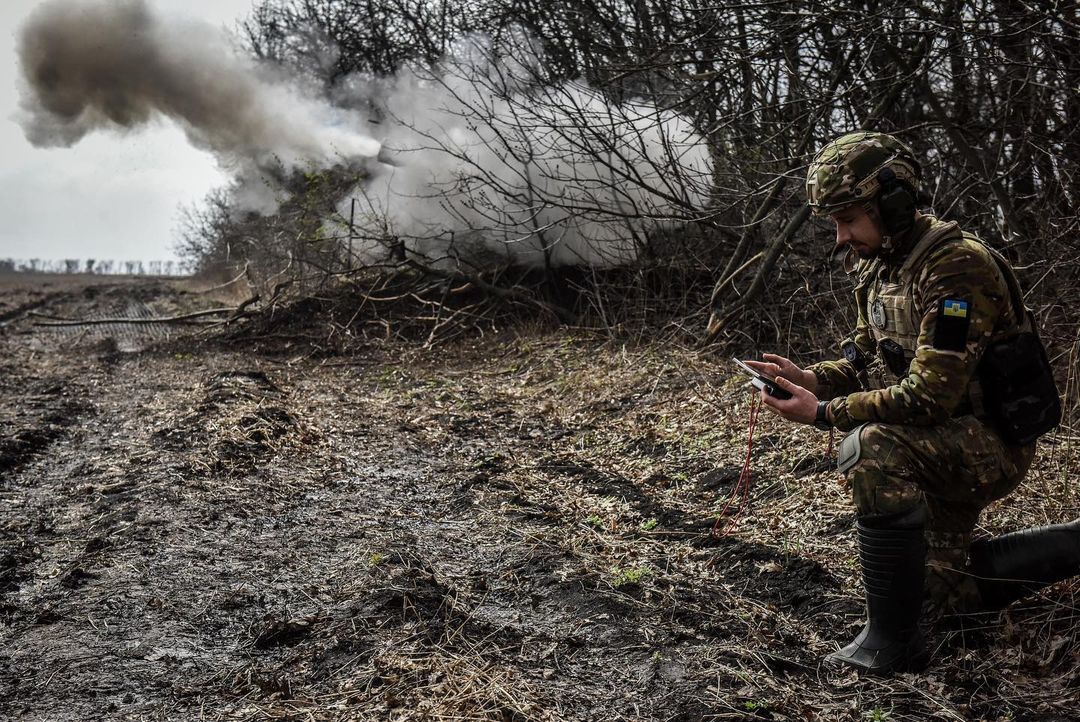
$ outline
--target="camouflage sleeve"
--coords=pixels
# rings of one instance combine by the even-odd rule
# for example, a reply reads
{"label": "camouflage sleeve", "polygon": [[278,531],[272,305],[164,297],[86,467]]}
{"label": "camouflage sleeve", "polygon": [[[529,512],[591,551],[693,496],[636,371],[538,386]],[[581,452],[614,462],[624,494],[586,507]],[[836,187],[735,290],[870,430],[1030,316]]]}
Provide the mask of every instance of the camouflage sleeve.
{"label": "camouflage sleeve", "polygon": [[966,239],[960,242],[947,244],[931,253],[915,280],[915,301],[921,320],[916,352],[906,375],[896,384],[880,390],[858,392],[831,400],[830,407],[837,428],[847,431],[866,421],[926,426],[941,423],[952,415],[966,396],[969,381],[1001,315],[1010,313],[1006,283],[994,260],[978,241]]}
{"label": "camouflage sleeve", "polygon": [[[820,362],[806,368],[815,374],[817,381],[816,395],[820,399],[829,399],[854,393],[865,387],[858,371],[851,360],[843,359]],[[853,342],[867,360],[873,357],[874,351],[874,343],[865,324],[864,313],[865,303],[860,303],[859,308],[859,323],[853,335],[841,343],[841,348],[849,342]]]}
{"label": "camouflage sleeve", "polygon": [[815,374],[817,381],[816,395],[821,399],[828,399],[843,394],[851,393],[859,388],[856,371],[852,363],[844,359],[820,362],[812,365],[807,369]]}

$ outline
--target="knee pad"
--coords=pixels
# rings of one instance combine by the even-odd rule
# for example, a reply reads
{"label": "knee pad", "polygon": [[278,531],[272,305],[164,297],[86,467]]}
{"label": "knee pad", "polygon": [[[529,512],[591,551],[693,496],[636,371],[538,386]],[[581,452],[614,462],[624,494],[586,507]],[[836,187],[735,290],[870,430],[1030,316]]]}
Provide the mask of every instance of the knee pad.
{"label": "knee pad", "polygon": [[862,454],[861,433],[866,424],[857,427],[844,437],[838,448],[837,466],[840,473],[845,474],[859,462]]}

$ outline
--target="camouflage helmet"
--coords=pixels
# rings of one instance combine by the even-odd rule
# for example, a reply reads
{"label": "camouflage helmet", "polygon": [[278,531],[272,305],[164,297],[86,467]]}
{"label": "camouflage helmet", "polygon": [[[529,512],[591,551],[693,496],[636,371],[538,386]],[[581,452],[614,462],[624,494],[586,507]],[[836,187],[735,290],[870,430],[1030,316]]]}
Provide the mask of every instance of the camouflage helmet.
{"label": "camouflage helmet", "polygon": [[912,192],[917,192],[921,170],[910,149],[896,138],[883,133],[861,131],[843,135],[823,147],[817,154],[809,167],[806,181],[808,204],[815,215],[825,215],[845,206],[874,199],[881,190],[880,171],[890,167],[898,180],[909,185]]}

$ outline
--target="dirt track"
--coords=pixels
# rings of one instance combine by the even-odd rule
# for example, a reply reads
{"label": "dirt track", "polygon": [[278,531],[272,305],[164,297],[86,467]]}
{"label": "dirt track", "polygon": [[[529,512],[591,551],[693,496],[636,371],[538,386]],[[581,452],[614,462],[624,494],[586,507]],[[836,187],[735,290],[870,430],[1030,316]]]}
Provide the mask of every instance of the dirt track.
{"label": "dirt track", "polygon": [[[742,461],[749,396],[714,359],[689,350],[626,346],[575,331],[508,332],[453,346],[373,345],[350,357],[315,357],[303,340],[283,334],[263,346],[186,341],[160,329],[49,329],[27,311],[73,317],[134,312],[132,304],[159,314],[211,305],[207,298],[160,281],[114,283],[85,289],[78,280],[47,288],[7,285],[0,303],[0,718],[21,720],[264,719],[494,719],[1061,720],[1080,717],[1080,655],[1075,628],[1075,585],[1060,586],[1008,614],[959,620],[934,634],[935,658],[926,673],[875,681],[829,670],[818,660],[857,631],[861,616],[848,497],[831,466],[822,435],[763,418],[755,441],[753,486],[732,534],[718,538],[708,533],[732,492]],[[1071,454],[1060,438],[1016,499],[986,516],[987,532],[1076,516]]]}

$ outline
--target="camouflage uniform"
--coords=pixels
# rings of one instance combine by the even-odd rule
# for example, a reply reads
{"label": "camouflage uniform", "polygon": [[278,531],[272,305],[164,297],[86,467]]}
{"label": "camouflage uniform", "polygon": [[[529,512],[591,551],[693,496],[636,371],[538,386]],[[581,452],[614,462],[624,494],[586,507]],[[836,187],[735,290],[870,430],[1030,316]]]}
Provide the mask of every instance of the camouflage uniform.
{"label": "camouflage uniform", "polygon": [[[1023,478],[1034,456],[1034,444],[1010,447],[982,420],[976,366],[990,341],[1018,329],[1019,323],[999,261],[977,238],[931,216],[920,216],[911,230],[897,238],[888,238],[876,259],[860,259],[855,266],[858,319],[854,334],[841,345],[846,358],[810,366],[818,381],[817,397],[827,400],[837,428],[857,433],[861,448],[857,462],[846,471],[859,516],[897,514],[925,504],[928,517],[926,589],[936,608],[971,608],[978,603],[978,593],[971,577],[963,573],[972,530],[983,507],[1011,492]],[[848,147],[846,161],[857,166],[859,156]],[[857,201],[858,189],[845,203],[833,203],[827,210]]]}

